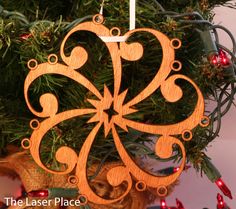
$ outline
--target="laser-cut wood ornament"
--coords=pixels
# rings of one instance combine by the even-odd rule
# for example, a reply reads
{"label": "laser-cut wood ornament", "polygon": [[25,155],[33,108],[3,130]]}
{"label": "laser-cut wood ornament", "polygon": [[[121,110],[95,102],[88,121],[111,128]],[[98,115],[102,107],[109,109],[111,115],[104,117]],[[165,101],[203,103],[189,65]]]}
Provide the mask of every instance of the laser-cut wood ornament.
{"label": "laser-cut wood ornament", "polygon": [[[185,165],[186,157],[185,149],[182,142],[174,136],[182,134],[183,140],[188,141],[192,139],[192,129],[199,125],[204,126],[209,125],[209,120],[204,114],[204,101],[203,96],[197,85],[190,79],[184,75],[178,74],[170,76],[171,71],[180,71],[182,66],[180,62],[175,59],[175,49],[181,48],[181,41],[175,38],[171,40],[161,32],[154,29],[146,28],[141,28],[129,31],[123,36],[130,37],[133,33],[144,32],[148,32],[155,36],[160,43],[163,51],[163,56],[161,65],[152,81],[135,97],[125,104],[124,102],[128,89],[120,93],[120,89],[122,78],[122,64],[121,59],[132,61],[139,60],[143,55],[143,46],[137,42],[128,44],[125,42],[118,43],[114,42],[105,42],[112,59],[114,74],[114,91],[112,94],[105,84],[103,94],[99,92],[95,86],[87,78],[80,74],[79,69],[85,64],[88,59],[88,55],[85,49],[80,46],[76,46],[71,52],[70,56],[65,56],[64,51],[65,43],[74,32],[81,31],[88,31],[93,33],[100,37],[112,37],[115,31],[120,35],[120,30],[116,28],[109,29],[103,25],[103,18],[100,14],[94,16],[93,21],[82,23],[76,26],[67,34],[62,42],[60,50],[60,55],[65,64],[58,63],[58,57],[53,54],[49,55],[48,62],[39,64],[33,59],[28,62],[28,67],[30,71],[25,80],[24,91],[26,102],[31,112],[38,117],[45,118],[41,123],[36,119],[32,120],[30,125],[33,130],[31,137],[22,141],[23,148],[29,149],[32,156],[36,163],[42,168],[48,172],[54,174],[69,174],[75,169],[75,175],[71,175],[68,181],[78,186],[80,194],[88,201],[97,204],[111,204],[122,199],[128,194],[132,187],[134,178],[137,182],[135,186],[138,191],[143,191],[148,187],[156,188],[158,196],[165,196],[167,193],[167,186],[175,182],[183,170]],[[137,104],[153,94],[159,88],[167,101],[173,103],[178,101],[183,95],[181,88],[174,83],[178,79],[183,79],[190,83],[196,90],[198,98],[194,111],[188,118],[181,122],[169,125],[165,125],[147,124],[126,119],[124,116],[139,111],[133,107]],[[107,181],[113,186],[119,186],[123,181],[127,182],[127,189],[119,198],[113,199],[105,199],[97,195],[90,187],[86,172],[87,161],[91,147],[98,132],[103,124],[106,137],[111,130],[116,148],[124,165],[113,168],[107,173]],[[162,158],[169,158],[172,154],[172,148],[174,144],[178,145],[182,152],[182,162],[178,171],[168,176],[155,176],[150,174],[139,167],[131,158],[123,145],[116,129],[115,124],[127,132],[129,127],[139,131],[151,134],[157,134],[161,136],[157,141],[155,147],[155,151],[158,156]],[[46,74],[57,74],[68,77],[84,87],[97,97],[97,100],[87,99],[95,107],[90,109],[74,109],[58,113],[58,103],[57,99],[54,95],[49,93],[43,94],[40,98],[40,104],[42,107],[42,112],[37,112],[31,105],[29,101],[28,94],[29,87],[35,79]],[[55,158],[58,162],[68,165],[65,171],[55,171],[51,170],[43,164],[40,158],[40,145],[43,137],[51,128],[64,121],[72,118],[94,113],[88,123],[95,123],[94,127],[85,140],[78,156],[74,150],[68,147],[64,146],[57,150]],[[111,108],[118,113],[110,118],[106,112]]]}

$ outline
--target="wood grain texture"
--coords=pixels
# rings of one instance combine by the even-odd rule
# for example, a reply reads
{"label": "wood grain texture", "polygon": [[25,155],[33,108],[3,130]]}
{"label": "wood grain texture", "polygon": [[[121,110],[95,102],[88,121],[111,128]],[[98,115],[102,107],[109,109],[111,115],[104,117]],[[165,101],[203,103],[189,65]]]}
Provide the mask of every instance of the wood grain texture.
{"label": "wood grain texture", "polygon": [[[182,66],[180,62],[175,59],[175,49],[181,48],[181,42],[177,39],[170,40],[166,35],[154,29],[146,28],[140,28],[128,32],[123,35],[128,37],[135,33],[144,32],[148,32],[155,36],[160,43],[162,48],[163,54],[162,62],[160,68],[156,70],[156,74],[150,83],[139,93],[132,99],[124,104],[125,99],[128,89],[120,93],[122,77],[122,64],[121,59],[132,61],[139,60],[143,55],[143,46],[138,42],[126,44],[126,42],[118,43],[111,42],[105,43],[109,51],[112,60],[114,75],[114,91],[112,94],[104,84],[104,92],[100,93],[94,85],[85,77],[79,72],[81,67],[88,61],[88,54],[85,49],[80,46],[76,46],[68,57],[64,53],[65,45],[68,39],[74,32],[81,31],[88,31],[100,36],[112,36],[114,31],[121,32],[116,28],[110,30],[102,24],[104,20],[99,14],[93,18],[93,21],[81,23],[72,29],[65,37],[61,44],[60,55],[65,64],[60,64],[56,55],[49,55],[48,62],[44,63],[38,64],[36,60],[30,60],[28,64],[30,71],[25,81],[24,92],[27,105],[33,114],[44,119],[41,123],[37,121],[37,127],[34,127],[32,123],[33,132],[29,140],[25,139],[22,144],[25,148],[30,149],[31,155],[39,166],[49,172],[55,174],[67,174],[72,172],[76,168],[75,176],[71,175],[70,179],[77,179],[73,182],[78,186],[80,193],[86,197],[88,201],[98,204],[110,204],[120,200],[128,194],[132,187],[134,178],[137,182],[136,186],[137,190],[142,191],[149,187],[156,188],[159,196],[165,196],[167,192],[167,186],[175,182],[183,170],[186,159],[186,153],[183,144],[175,135],[182,135],[184,140],[188,141],[192,139],[192,129],[199,125],[206,126],[202,121],[207,119],[204,115],[204,100],[201,92],[198,87],[192,80],[185,76],[180,74],[169,76],[172,71],[180,71]],[[182,79],[188,82],[195,88],[198,98],[195,108],[192,114],[186,119],[178,123],[168,125],[148,124],[130,120],[123,117],[138,111],[134,106],[150,96],[159,88],[167,101],[174,103],[181,99],[183,95],[182,89],[174,83],[178,79]],[[132,159],[123,145],[116,128],[116,124],[127,132],[129,127],[139,131],[151,134],[157,134],[161,136],[157,141],[155,147],[155,151],[158,156],[162,158],[169,158],[172,154],[173,145],[176,144],[181,148],[183,159],[179,171],[168,176],[154,176],[140,168]],[[87,160],[95,138],[98,132],[103,125],[105,137],[111,130],[117,150],[124,165],[113,168],[107,173],[107,179],[111,186],[118,186],[125,182],[127,183],[127,189],[119,198],[113,199],[105,199],[96,194],[90,186],[87,176]],[[39,101],[42,108],[41,112],[36,111],[31,105],[28,96],[29,87],[37,78],[46,74],[57,74],[65,76],[77,82],[78,84],[83,86],[94,95],[97,99],[86,99],[95,107],[90,109],[76,109],[58,113],[58,99],[52,94],[46,93],[41,96]],[[64,171],[55,171],[50,169],[43,164],[40,158],[40,144],[45,134],[53,127],[66,120],[76,117],[80,117],[93,113],[94,114],[87,123],[95,123],[94,127],[84,142],[78,155],[70,147],[61,147],[57,152],[55,157],[60,163],[68,165]],[[109,119],[106,110],[112,108],[118,113]],[[26,141],[29,146],[24,146]]]}

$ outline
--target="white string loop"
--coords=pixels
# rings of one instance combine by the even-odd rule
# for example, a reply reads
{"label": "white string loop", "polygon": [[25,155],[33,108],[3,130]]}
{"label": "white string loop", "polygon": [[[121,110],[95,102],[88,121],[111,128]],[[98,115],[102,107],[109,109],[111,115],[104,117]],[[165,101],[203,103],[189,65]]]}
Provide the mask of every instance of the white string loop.
{"label": "white string loop", "polygon": [[[129,13],[130,11],[129,18],[129,30],[133,30],[135,29],[136,21],[136,0],[130,0],[129,6],[130,10]],[[127,40],[127,36],[101,36],[99,37],[103,40],[101,41],[108,42],[125,42]],[[101,4],[100,14],[99,12],[99,14],[103,15],[103,11],[105,0],[103,0]]]}
{"label": "white string loop", "polygon": [[134,30],[135,29],[136,19],[136,0],[130,0],[130,30]]}

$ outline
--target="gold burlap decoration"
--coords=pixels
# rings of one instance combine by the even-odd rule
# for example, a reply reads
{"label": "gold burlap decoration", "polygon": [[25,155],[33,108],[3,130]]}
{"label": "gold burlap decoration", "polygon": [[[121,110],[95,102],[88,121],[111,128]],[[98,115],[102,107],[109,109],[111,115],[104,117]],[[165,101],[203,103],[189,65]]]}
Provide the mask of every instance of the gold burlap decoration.
{"label": "gold burlap decoration", "polygon": [[[154,201],[157,197],[152,194],[151,190],[147,190],[143,192],[139,192],[134,188],[132,188],[129,194],[122,200],[118,202],[111,205],[102,205],[90,204],[91,208],[96,209],[146,209],[147,205]],[[106,179],[106,175],[109,170],[114,167],[121,165],[121,163],[109,163],[111,164],[106,164],[101,170],[98,176],[98,177],[91,181],[91,185],[98,195],[104,198],[113,199],[117,198],[118,197],[125,192],[125,185],[122,185],[118,187],[111,187],[107,181]],[[89,170],[89,173],[94,173],[95,171],[96,166],[92,166]]]}
{"label": "gold burlap decoration", "polygon": [[[58,187],[67,188],[72,188],[72,185],[67,182],[68,175],[59,175],[49,174],[37,166],[37,165],[30,156],[25,152],[19,152],[11,155],[1,160],[0,167],[0,175],[2,175],[14,178],[20,178],[27,192],[34,190],[38,190],[48,188],[60,188]],[[138,191],[133,187],[129,194],[122,200],[118,202],[111,205],[98,205],[89,203],[90,209],[146,209],[147,205],[154,201],[157,198],[153,191],[148,189],[142,193]],[[100,170],[99,175],[95,179],[91,180],[90,184],[94,191],[100,196],[109,199],[117,198],[119,196],[125,191],[125,184],[118,187],[113,187],[107,182],[106,177],[107,172],[112,168],[120,164],[121,163],[108,163]],[[98,165],[95,165],[88,168],[88,175],[93,175]],[[60,207],[50,207],[32,207],[35,209],[56,209]],[[25,207],[13,207],[13,206],[9,209],[16,209],[27,208]],[[68,207],[68,209],[74,209],[79,207]],[[33,208],[31,207],[27,207],[28,209]]]}

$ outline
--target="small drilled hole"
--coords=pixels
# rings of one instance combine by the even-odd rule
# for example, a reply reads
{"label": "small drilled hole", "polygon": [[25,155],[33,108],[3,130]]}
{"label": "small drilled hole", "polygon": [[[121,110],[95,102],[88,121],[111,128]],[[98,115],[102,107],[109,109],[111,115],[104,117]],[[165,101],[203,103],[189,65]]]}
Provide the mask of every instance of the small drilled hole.
{"label": "small drilled hole", "polygon": [[35,70],[38,66],[38,64],[36,60],[34,59],[32,59],[28,61],[27,65],[30,70]]}
{"label": "small drilled hole", "polygon": [[78,178],[75,176],[73,175],[68,178],[68,182],[72,185],[76,185],[78,182]]}
{"label": "small drilled hole", "polygon": [[209,117],[205,116],[201,119],[200,125],[203,127],[207,127],[210,123],[210,121]]}
{"label": "small drilled hole", "polygon": [[39,121],[36,119],[34,119],[30,121],[30,127],[35,130],[36,129],[38,129],[40,125]]}
{"label": "small drilled hole", "polygon": [[140,181],[136,183],[136,187],[137,191],[145,191],[147,186],[146,185],[143,181]]}
{"label": "small drilled hole", "polygon": [[29,139],[27,138],[23,139],[21,142],[21,146],[25,149],[29,149],[31,145],[31,143]]}
{"label": "small drilled hole", "polygon": [[49,54],[48,61],[50,64],[56,64],[58,62],[58,58],[57,55],[53,54],[51,54],[50,56]]}
{"label": "small drilled hole", "polygon": [[157,188],[157,194],[162,197],[166,196],[168,192],[167,188],[165,186],[161,186]]}
{"label": "small drilled hole", "polygon": [[119,28],[115,27],[110,30],[110,35],[115,36],[120,36],[121,32]]}
{"label": "small drilled hole", "polygon": [[172,70],[177,71],[179,71],[182,67],[182,65],[180,61],[175,60],[175,61],[172,62],[171,66]]}
{"label": "small drilled hole", "polygon": [[183,139],[187,141],[192,139],[192,132],[188,130],[187,130],[183,132],[182,137]]}
{"label": "small drilled hole", "polygon": [[98,14],[93,17],[93,22],[96,24],[102,24],[104,21],[104,17],[100,14]]}
{"label": "small drilled hole", "polygon": [[190,138],[190,133],[189,132],[185,132],[184,135],[185,138]]}
{"label": "small drilled hole", "polygon": [[179,49],[180,48],[182,44],[180,40],[176,38],[175,38],[171,40],[171,44],[172,48],[177,49]]}
{"label": "small drilled hole", "polygon": [[96,16],[95,19],[96,22],[99,23],[101,22],[101,18],[98,16]]}
{"label": "small drilled hole", "polygon": [[87,197],[84,195],[80,195],[78,198],[80,202],[80,205],[86,205],[88,201]]}
{"label": "small drilled hole", "polygon": [[178,68],[179,67],[179,63],[175,62],[174,61],[173,66],[174,68]]}

